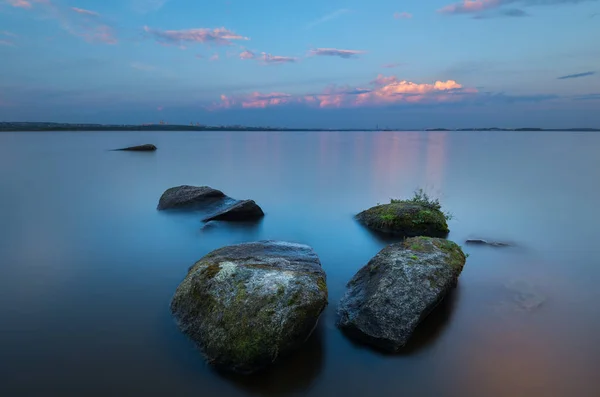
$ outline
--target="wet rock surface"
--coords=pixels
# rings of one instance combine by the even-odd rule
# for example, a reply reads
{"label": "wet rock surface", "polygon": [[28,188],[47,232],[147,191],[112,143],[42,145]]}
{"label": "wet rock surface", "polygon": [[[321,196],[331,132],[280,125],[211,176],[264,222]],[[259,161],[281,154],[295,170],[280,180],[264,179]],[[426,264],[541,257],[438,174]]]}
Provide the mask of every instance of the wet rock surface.
{"label": "wet rock surface", "polygon": [[268,366],[280,357],[287,355],[302,346],[314,330],[320,315],[326,306],[328,297],[325,274],[316,253],[306,245],[277,241],[261,241],[223,247],[208,254],[193,265],[173,296],[171,309],[180,329],[194,341],[211,364],[217,368],[245,374],[258,371]]}
{"label": "wet rock surface", "polygon": [[417,237],[390,245],[382,250],[361,269],[347,285],[347,290],[339,304],[337,325],[351,338],[389,352],[396,352],[406,345],[418,324],[432,311],[456,284],[465,263],[466,258],[460,247],[453,242],[437,238]]}

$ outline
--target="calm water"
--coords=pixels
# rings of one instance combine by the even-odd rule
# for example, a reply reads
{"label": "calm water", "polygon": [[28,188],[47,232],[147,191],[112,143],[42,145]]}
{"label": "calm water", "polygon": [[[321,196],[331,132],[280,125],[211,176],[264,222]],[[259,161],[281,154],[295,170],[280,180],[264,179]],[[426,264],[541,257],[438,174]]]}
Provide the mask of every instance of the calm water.
{"label": "calm water", "polygon": [[[280,395],[339,396],[600,396],[600,288],[599,200],[600,133],[423,132],[185,133],[96,132],[92,133],[1,133],[0,141],[0,396],[276,396]],[[170,319],[169,299],[191,264],[208,252],[223,245],[263,239],[278,239],[306,243],[316,250],[328,275],[330,304],[305,349],[266,373],[248,378],[224,376],[212,371]],[[470,255],[456,290],[421,328],[405,353],[394,356],[385,356],[349,342],[334,326],[336,305],[352,275],[386,244],[355,223],[352,214],[393,197],[404,197],[420,186],[429,189],[454,215],[449,238],[462,244],[466,238],[479,237],[515,242],[516,248],[463,247]],[[197,215],[158,212],[154,209],[163,190],[181,184],[210,185],[237,199],[254,198],[267,213],[263,221],[254,227],[221,224],[204,230]],[[153,142],[160,148],[156,153],[111,152],[106,149]]]}

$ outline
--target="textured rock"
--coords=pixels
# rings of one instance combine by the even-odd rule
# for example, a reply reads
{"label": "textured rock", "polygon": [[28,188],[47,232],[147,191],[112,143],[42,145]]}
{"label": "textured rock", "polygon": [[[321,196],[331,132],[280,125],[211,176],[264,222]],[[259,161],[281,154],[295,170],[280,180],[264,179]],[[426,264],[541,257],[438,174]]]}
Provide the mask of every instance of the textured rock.
{"label": "textured rock", "polygon": [[393,202],[389,204],[379,205],[359,213],[356,217],[362,224],[373,230],[380,232],[397,234],[408,237],[418,236],[445,237],[449,232],[448,226],[444,215],[440,210],[432,208],[419,204],[408,202]]}
{"label": "textured rock", "polygon": [[242,200],[226,206],[215,214],[208,217],[202,221],[207,222],[216,220],[229,221],[238,221],[255,220],[264,216],[264,213],[260,207],[252,200]]}
{"label": "textured rock", "polygon": [[401,243],[395,243],[383,249],[362,268],[347,285],[347,290],[340,303],[337,325],[351,337],[384,350],[396,352],[406,344],[416,327],[436,306],[455,285],[465,263],[466,258],[460,247],[451,241],[435,238],[417,237],[408,239]]}
{"label": "textured rock", "polygon": [[142,145],[130,147],[119,149],[116,150],[120,151],[156,151],[157,149],[156,145],[150,144],[146,144]]}
{"label": "textured rock", "polygon": [[226,199],[225,193],[207,186],[195,187],[197,186],[181,185],[183,186],[174,187],[166,190],[160,198],[158,206],[158,210],[163,210],[175,208],[191,207],[216,201],[218,199]]}
{"label": "textured rock", "polygon": [[181,330],[197,344],[209,362],[219,368],[242,373],[251,373],[261,369],[301,346],[312,333],[322,312],[327,304],[326,276],[314,251],[306,245],[273,241],[263,241],[223,247],[208,254],[190,268],[188,274],[177,289],[171,303],[171,310]]}

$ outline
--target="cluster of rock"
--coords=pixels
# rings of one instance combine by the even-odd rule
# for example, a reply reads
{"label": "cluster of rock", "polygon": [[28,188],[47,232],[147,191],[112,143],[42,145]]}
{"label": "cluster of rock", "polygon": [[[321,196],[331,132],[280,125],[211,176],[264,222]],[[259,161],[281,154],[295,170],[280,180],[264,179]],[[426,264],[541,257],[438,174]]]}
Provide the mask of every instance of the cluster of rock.
{"label": "cluster of rock", "polygon": [[209,212],[209,215],[203,219],[204,222],[215,221],[253,221],[263,217],[264,213],[254,200],[237,200],[227,196],[222,191],[206,186],[197,187],[185,185],[167,189],[159,199],[158,210],[177,209],[197,209]]}
{"label": "cluster of rock", "polygon": [[[209,362],[217,368],[246,374],[258,371],[297,349],[309,338],[328,302],[327,280],[318,257],[310,246],[282,241],[261,241],[223,247],[209,253],[191,267],[172,298],[171,310],[180,329],[194,341]],[[448,231],[443,214],[441,219],[430,209],[425,209],[393,203],[391,207],[377,206],[358,215],[359,220],[375,230],[403,234],[404,241],[389,245],[368,262],[350,281],[339,305],[337,325],[350,337],[380,349],[396,352],[406,345],[418,324],[427,316],[455,285],[466,261],[465,255],[456,243],[438,237]],[[234,220],[255,219],[265,214],[252,200],[233,200],[218,190],[207,187],[180,186],[167,190],[160,199],[158,209],[210,207],[214,212],[206,219]],[[384,223],[377,221],[377,217],[384,217]]]}

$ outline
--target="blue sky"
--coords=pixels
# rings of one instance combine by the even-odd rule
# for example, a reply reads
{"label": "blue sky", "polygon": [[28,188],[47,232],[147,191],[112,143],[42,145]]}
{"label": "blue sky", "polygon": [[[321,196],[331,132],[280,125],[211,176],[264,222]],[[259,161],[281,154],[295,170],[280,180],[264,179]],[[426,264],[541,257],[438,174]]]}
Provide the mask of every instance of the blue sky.
{"label": "blue sky", "polygon": [[118,123],[149,123],[164,120],[171,123],[236,124],[305,127],[408,128],[497,126],[600,127],[600,0],[433,0],[429,1],[253,0],[0,0],[0,120]]}

